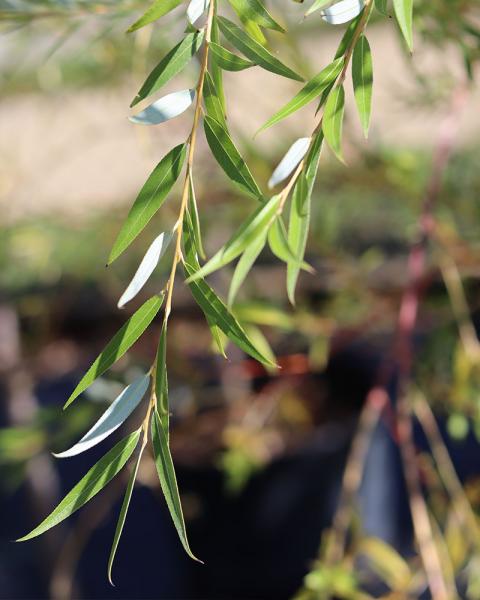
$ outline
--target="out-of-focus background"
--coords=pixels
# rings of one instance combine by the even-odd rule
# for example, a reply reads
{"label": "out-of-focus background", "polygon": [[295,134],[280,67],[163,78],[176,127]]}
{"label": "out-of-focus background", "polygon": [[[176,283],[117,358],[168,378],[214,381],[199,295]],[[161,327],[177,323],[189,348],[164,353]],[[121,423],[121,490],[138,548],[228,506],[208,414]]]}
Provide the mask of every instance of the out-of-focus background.
{"label": "out-of-focus background", "polygon": [[[73,518],[39,539],[21,545],[11,542],[37,524],[107,448],[110,442],[75,459],[55,460],[50,453],[69,447],[127,383],[152,361],[160,329],[157,321],[126,356],[65,413],[60,409],[85,368],[129,314],[115,305],[155,234],[176,220],[178,188],[130,251],[107,270],[104,265],[118,229],[143,182],[165,152],[188,136],[189,113],[157,128],[140,129],[128,122],[128,105],[149,71],[179,38],[185,25],[181,6],[157,25],[127,36],[124,32],[145,6],[144,2],[0,1],[0,598],[46,598],[291,598],[301,588],[336,509],[346,458],[363,403],[392,347],[399,306],[408,280],[407,263],[426,193],[433,193],[436,236],[428,251],[415,344],[412,389],[431,405],[473,511],[480,510],[480,379],[477,334],[480,299],[479,243],[480,207],[480,88],[475,84],[476,62],[480,52],[480,16],[476,1],[441,0],[417,3],[415,55],[408,55],[393,20],[375,15],[367,29],[374,62],[373,116],[369,140],[363,140],[348,83],[344,166],[325,149],[314,194],[312,226],[307,255],[316,273],[301,275],[295,308],[287,304],[284,267],[265,250],[245,284],[234,312],[260,344],[267,340],[283,366],[279,375],[268,373],[231,346],[227,362],[216,353],[204,320],[185,286],[178,281],[169,334],[169,365],[172,412],[172,447],[192,549],[206,564],[191,563],[184,555],[163,501],[151,459],[142,467],[118,553],[114,589],[106,583],[106,562],[126,479],[121,476]],[[397,587],[399,563],[417,597],[428,597],[419,569],[395,431],[387,412],[373,432],[353,518],[354,530],[389,545],[374,547],[369,558],[378,577],[369,590],[378,595]],[[314,120],[313,105],[252,140],[257,128],[299,89],[298,85],[255,68],[225,75],[230,130],[264,190],[273,167],[294,140],[310,133]],[[424,434],[414,428],[425,496],[442,531],[440,544],[463,597],[480,598],[480,553],[459,534],[454,502],[439,483]],[[207,252],[211,255],[252,208],[252,202],[232,189],[201,138],[194,167]],[[309,77],[330,62],[344,29],[324,24],[316,14],[303,22],[304,4],[271,1],[271,10],[290,30],[286,41],[278,34],[268,35],[273,49]],[[164,259],[144,292],[144,298],[164,285],[169,266]],[[168,86],[171,91],[192,85],[198,67],[195,63]],[[220,294],[227,292],[231,271],[228,267],[210,279]],[[318,566],[305,584],[320,597],[322,569]],[[434,166],[446,148],[449,158],[438,173]],[[350,561],[350,576],[359,579]]]}

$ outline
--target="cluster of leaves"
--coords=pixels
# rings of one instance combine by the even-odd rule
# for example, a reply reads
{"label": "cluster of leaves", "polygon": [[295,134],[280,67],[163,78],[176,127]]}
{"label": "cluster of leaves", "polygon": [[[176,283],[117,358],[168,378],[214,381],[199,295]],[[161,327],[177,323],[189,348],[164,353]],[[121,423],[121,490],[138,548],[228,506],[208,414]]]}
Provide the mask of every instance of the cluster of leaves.
{"label": "cluster of leaves", "polygon": [[[382,15],[388,14],[386,1],[342,0],[333,4],[318,0],[309,7],[308,14],[319,11],[323,20],[332,25],[348,24],[332,62],[306,83],[293,98],[273,115],[260,130],[273,126],[309,103],[316,101],[321,115],[311,134],[294,142],[270,177],[269,188],[283,187],[270,198],[263,193],[229,133],[222,76],[224,71],[239,71],[256,66],[282,77],[302,82],[304,78],[269,51],[264,30],[285,31],[260,0],[227,0],[238,20],[238,24],[217,12],[219,7],[228,3],[215,0],[191,0],[186,8],[187,25],[184,38],[161,59],[132,100],[131,108],[141,103],[145,108],[130,117],[131,122],[142,125],[157,125],[179,116],[193,105],[193,124],[187,140],[173,148],[159,162],[140,191],[114,243],[108,262],[112,263],[126,251],[164,204],[177,180],[184,174],[178,219],[172,230],[160,233],[151,243],[132,280],[119,302],[119,308],[133,300],[152,274],[161,259],[173,249],[170,275],[162,290],[146,301],[113,337],[88,370],[64,405],[69,406],[99,377],[124,355],[147,329],[164,306],[163,320],[157,353],[151,368],[123,390],[107,410],[78,443],[58,457],[73,456],[99,443],[119,428],[139,405],[149,390],[146,412],[141,426],[119,441],[78,483],[43,522],[21,540],[27,540],[40,535],[75,512],[107,485],[136,453],[119,518],[108,565],[109,580],[143,452],[151,439],[160,483],[179,537],[187,553],[195,558],[189,547],[169,444],[169,408],[166,360],[168,322],[172,307],[173,290],[178,267],[182,268],[193,298],[204,313],[213,338],[224,354],[226,341],[232,342],[247,354],[267,367],[275,366],[270,353],[250,337],[230,308],[238,291],[263,248],[268,244],[273,254],[286,264],[288,296],[293,304],[300,269],[311,270],[304,258],[310,222],[312,192],[324,139],[338,158],[342,161],[342,133],[345,103],[344,85],[348,68],[351,63],[354,94],[361,122],[366,136],[370,119],[373,76],[371,51],[364,31],[375,6]],[[213,157],[238,191],[256,202],[256,207],[229,240],[203,265],[204,254],[193,170],[195,147],[201,121]],[[149,98],[183,70],[197,53],[201,53],[198,81],[193,87],[171,93],[149,103]],[[238,259],[226,305],[205,281],[205,277]],[[130,28],[132,32],[152,23],[182,4],[182,0],[157,0]],[[412,0],[393,0],[395,15],[408,47],[412,48]]]}

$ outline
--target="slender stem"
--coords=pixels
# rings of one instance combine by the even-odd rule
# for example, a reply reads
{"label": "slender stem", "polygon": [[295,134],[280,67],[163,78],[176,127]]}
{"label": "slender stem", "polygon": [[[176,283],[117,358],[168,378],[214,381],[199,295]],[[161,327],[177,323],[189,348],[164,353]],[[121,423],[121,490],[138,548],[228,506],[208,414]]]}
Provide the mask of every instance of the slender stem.
{"label": "slender stem", "polygon": [[183,229],[183,221],[189,194],[189,183],[193,168],[193,162],[197,136],[198,127],[202,110],[203,89],[208,63],[209,48],[214,15],[215,15],[215,0],[210,0],[206,28],[205,42],[199,77],[196,90],[196,102],[193,122],[191,131],[188,139],[189,145],[185,178],[183,188],[182,197],[178,219],[176,225],[176,246],[170,276],[167,285],[167,295],[164,320],[168,320],[171,310],[174,281],[178,264],[182,258],[181,245]]}
{"label": "slender stem", "polygon": [[[336,81],[335,88],[343,84],[350,61],[356,44],[359,38],[363,34],[373,7],[373,0],[365,0],[362,16],[354,32],[351,40],[344,54],[344,64],[342,70],[338,76]],[[279,207],[279,212],[281,213],[292,189],[305,167],[305,159],[303,159],[286,185],[280,193],[281,197],[281,201]],[[309,151],[313,143],[315,137],[320,131],[322,126],[323,114],[319,120],[312,133]]]}

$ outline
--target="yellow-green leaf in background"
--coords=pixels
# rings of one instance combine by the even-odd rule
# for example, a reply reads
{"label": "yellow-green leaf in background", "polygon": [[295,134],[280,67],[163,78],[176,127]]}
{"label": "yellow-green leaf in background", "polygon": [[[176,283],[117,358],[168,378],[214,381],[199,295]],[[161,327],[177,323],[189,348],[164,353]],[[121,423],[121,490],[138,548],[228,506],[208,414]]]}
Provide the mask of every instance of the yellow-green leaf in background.
{"label": "yellow-green leaf in background", "polygon": [[411,52],[413,49],[413,0],[393,0],[394,12],[401,31],[409,49]]}

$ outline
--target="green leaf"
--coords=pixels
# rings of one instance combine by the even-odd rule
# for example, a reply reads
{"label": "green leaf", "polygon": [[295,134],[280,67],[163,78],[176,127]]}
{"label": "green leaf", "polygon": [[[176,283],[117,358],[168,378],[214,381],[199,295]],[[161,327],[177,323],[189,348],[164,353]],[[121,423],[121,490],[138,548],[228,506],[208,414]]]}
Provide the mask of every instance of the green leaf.
{"label": "green leaf", "polygon": [[290,260],[287,264],[287,289],[289,300],[293,305],[295,302],[295,290],[300,270],[299,262],[304,259],[305,252],[310,222],[310,209],[312,192],[317,173],[323,138],[321,131],[315,138],[310,149],[309,153],[305,159],[305,167],[296,184],[293,193],[289,220],[288,239],[290,247],[298,259],[294,262]]}
{"label": "green leaf", "polygon": [[251,244],[255,242],[257,238],[267,233],[267,231],[274,219],[281,200],[280,194],[272,197],[269,201],[259,207],[240,227],[228,242],[201,268],[195,274],[193,279],[199,279],[204,277],[224,266],[243,253],[246,248]]}
{"label": "green leaf", "polygon": [[236,72],[255,66],[255,63],[238,56],[221,46],[212,42],[209,46],[210,50],[215,57],[219,66],[224,70]]}
{"label": "green leaf", "polygon": [[134,106],[157,91],[162,87],[176,75],[183,70],[200,48],[203,41],[204,35],[203,31],[195,31],[197,32],[187,34],[184,39],[164,56],[164,57],[152,71],[131,103],[130,107]]}
{"label": "green leaf", "polygon": [[337,59],[325,68],[308,82],[289,102],[274,115],[259,129],[257,133],[279,122],[289,116],[315,99],[326,89],[328,85],[335,81],[343,66],[344,62],[344,58],[342,57]]}
{"label": "green leaf", "polygon": [[326,140],[338,159],[343,162],[342,149],[342,134],[344,111],[344,106],[345,98],[343,84],[334,88],[330,94],[326,102],[322,123],[322,129]]}
{"label": "green leaf", "polygon": [[93,363],[87,372],[78,384],[66,403],[64,408],[68,407],[81,393],[89,387],[94,380],[100,376],[128,351],[130,347],[134,344],[151,323],[163,304],[163,296],[154,296],[145,302],[128,320],[114,336]]}
{"label": "green leaf", "polygon": [[411,52],[413,48],[413,0],[393,0],[394,12],[401,31],[409,49]]}
{"label": "green leaf", "polygon": [[133,32],[157,20],[169,12],[182,3],[183,0],[155,0],[145,13],[127,30],[127,34]]}
{"label": "green leaf", "polygon": [[375,7],[379,13],[386,17],[390,16],[388,10],[388,0],[374,0]]}
{"label": "green leaf", "polygon": [[172,149],[159,163],[149,177],[139,193],[119,233],[111,251],[108,261],[109,265],[121,255],[139,234],[162,205],[175,182],[178,178],[182,169],[186,154],[186,144],[181,144]]}
{"label": "green leaf", "polygon": [[[270,360],[273,365],[277,364],[276,363],[276,357],[268,341],[263,333],[257,325],[249,324],[244,326],[247,334],[255,345],[258,350],[262,352],[262,354]],[[276,371],[275,367],[270,366],[266,369],[271,373],[275,373]]]}
{"label": "green leaf", "polygon": [[362,34],[359,38],[354,48],[352,60],[352,78],[355,98],[365,137],[368,137],[371,110],[373,79],[373,74],[372,57],[369,44],[367,38]]}
{"label": "green leaf", "polygon": [[275,256],[286,263],[292,263],[297,264],[300,268],[310,272],[314,271],[310,266],[301,259],[298,259],[295,253],[291,247],[287,237],[286,229],[281,216],[278,216],[270,227],[268,234],[268,240],[271,251]]}
{"label": "green leaf", "polygon": [[199,562],[203,562],[194,556],[189,546],[176,477],[168,441],[163,428],[161,419],[157,412],[158,411],[154,411],[151,426],[151,432],[155,463],[162,490],[170,513],[181,542],[187,554],[193,559]]}
{"label": "green leaf", "polygon": [[259,236],[248,245],[241,257],[235,269],[230,285],[228,297],[228,305],[231,306],[240,288],[253,265],[262,251],[266,243],[266,234]]}
{"label": "green leaf", "polygon": [[199,255],[203,258],[205,258],[205,252],[203,246],[200,224],[198,209],[194,187],[192,174],[190,171],[189,178],[189,197],[186,214],[190,220],[193,232],[194,232],[194,240],[196,249]]}
{"label": "green leaf", "polygon": [[233,142],[227,130],[218,121],[207,115],[204,120],[204,126],[206,138],[214,157],[225,172],[231,181],[237,184],[244,192],[258,200],[262,198],[262,193],[245,162]]}
{"label": "green leaf", "polygon": [[[214,54],[210,54],[209,60],[210,64],[209,70],[213,81],[216,92],[222,107],[222,112],[224,115],[226,111],[226,107],[223,83],[223,72]],[[220,36],[217,17],[214,15],[212,23],[211,34],[211,42],[220,45]]]}
{"label": "green leaf", "polygon": [[276,58],[259,43],[252,38],[233,23],[224,17],[218,17],[219,26],[222,32],[229,42],[241,52],[249,59],[266,70],[285,77],[299,81],[303,81],[302,77],[293,71]]}
{"label": "green leaf", "polygon": [[124,526],[132,495],[134,486],[138,472],[145,445],[142,444],[135,463],[130,475],[120,512],[108,561],[107,572],[109,582],[113,587],[112,570],[114,561]]}
{"label": "green leaf", "polygon": [[227,127],[222,100],[216,88],[213,78],[208,71],[205,74],[205,78],[203,92],[206,114],[214,119],[222,125],[226,130]]}
{"label": "green leaf", "polygon": [[269,359],[259,352],[238,322],[221,300],[203,279],[196,280],[196,270],[191,264],[184,263],[186,273],[190,281],[189,286],[196,301],[205,314],[210,324],[218,326],[229,339],[247,354],[256,360],[267,366],[274,366]]}
{"label": "green leaf", "polygon": [[264,3],[257,0],[228,0],[236,12],[243,21],[252,21],[261,27],[285,33],[285,29],[276,22],[264,6]]}
{"label": "green leaf", "polygon": [[168,439],[169,431],[169,418],[170,414],[169,410],[168,387],[168,380],[166,362],[167,338],[167,321],[164,320],[161,332],[157,354],[156,371],[156,379],[155,386],[157,401],[157,410],[167,437]]}
{"label": "green leaf", "polygon": [[37,537],[64,520],[79,509],[90,500],[110,482],[113,478],[121,470],[132,454],[139,440],[140,430],[137,430],[121,440],[89,470],[85,476],[78,482],[46,519],[28,534],[16,541],[25,541]]}

